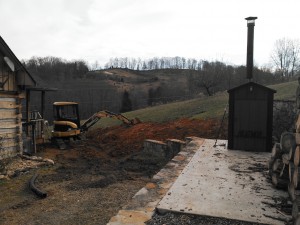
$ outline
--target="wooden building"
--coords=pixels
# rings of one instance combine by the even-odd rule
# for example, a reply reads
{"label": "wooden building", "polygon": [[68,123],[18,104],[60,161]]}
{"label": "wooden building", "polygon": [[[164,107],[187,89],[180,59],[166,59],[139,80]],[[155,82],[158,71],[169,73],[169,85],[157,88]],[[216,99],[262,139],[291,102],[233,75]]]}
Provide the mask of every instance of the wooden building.
{"label": "wooden building", "polygon": [[9,47],[2,38],[0,35],[0,159],[11,157],[23,151],[22,130],[22,114],[21,110],[22,106],[21,101],[25,98],[26,94],[25,95],[26,88],[35,86],[36,82],[35,81],[26,69],[14,54]]}
{"label": "wooden building", "polygon": [[271,151],[272,145],[272,134],[273,112],[273,98],[276,91],[253,82],[250,82],[232,89],[228,91],[229,95],[229,112],[228,135],[228,149],[252,151],[262,152]]}

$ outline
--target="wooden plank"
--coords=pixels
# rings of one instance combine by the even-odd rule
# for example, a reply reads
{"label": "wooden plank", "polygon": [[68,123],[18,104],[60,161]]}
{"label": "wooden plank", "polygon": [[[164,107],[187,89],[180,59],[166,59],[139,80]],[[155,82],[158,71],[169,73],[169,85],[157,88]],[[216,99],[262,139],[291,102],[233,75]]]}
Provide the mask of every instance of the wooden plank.
{"label": "wooden plank", "polygon": [[16,125],[17,124],[17,120],[15,119],[10,119],[8,120],[0,120],[0,128],[7,127],[7,126]]}
{"label": "wooden plank", "polygon": [[288,186],[288,193],[291,200],[293,201],[295,200],[298,195],[299,197],[300,192],[295,189],[293,182],[290,182]]}
{"label": "wooden plank", "polygon": [[297,146],[295,151],[294,154],[294,164],[295,166],[299,166],[300,156],[300,147],[298,146]]}
{"label": "wooden plank", "polygon": [[0,150],[5,148],[14,147],[19,145],[19,142],[15,139],[5,139],[7,140],[2,140],[0,144]]}
{"label": "wooden plank", "polygon": [[295,125],[296,131],[296,133],[300,133],[300,116],[299,114]]}
{"label": "wooden plank", "polygon": [[300,133],[295,133],[295,138],[297,146],[298,145],[300,145]]}
{"label": "wooden plank", "polygon": [[14,96],[10,97],[5,96],[7,97],[5,97],[1,96],[1,93],[0,95],[0,101],[3,102],[12,102],[16,103],[17,102],[16,98],[18,97],[12,97]]}
{"label": "wooden plank", "polygon": [[294,167],[293,176],[292,180],[293,180],[294,187],[297,189],[299,183],[297,182],[300,182],[299,175],[300,175],[299,172],[299,167]]}
{"label": "wooden plank", "polygon": [[0,129],[0,137],[2,133],[3,135],[4,133],[4,135],[8,133],[22,133],[22,125],[21,123],[17,123],[13,124],[14,123],[10,124],[6,124],[6,126],[1,126]]}
{"label": "wooden plank", "polygon": [[275,161],[275,160],[272,156],[268,163],[269,175],[272,176],[273,170],[273,165]]}
{"label": "wooden plank", "polygon": [[18,98],[23,99],[27,98],[26,97],[26,96],[25,92],[23,92],[19,94],[18,97]]}
{"label": "wooden plank", "polygon": [[10,123],[12,124],[7,124],[4,126],[0,126],[0,129],[3,130],[8,129],[19,128],[19,125],[15,123],[16,124]]}
{"label": "wooden plank", "polygon": [[283,153],[282,149],[281,151],[280,143],[275,143],[272,149],[272,157],[276,159],[281,158],[281,157]]}
{"label": "wooden plank", "polygon": [[5,119],[11,119],[22,118],[22,114],[17,114],[15,111],[14,115],[12,112],[0,112],[0,118]]}
{"label": "wooden plank", "polygon": [[20,106],[18,105],[14,102],[6,102],[1,100],[3,99],[0,99],[0,110],[3,109],[14,109],[18,107]]}
{"label": "wooden plank", "polygon": [[294,154],[295,154],[296,147],[292,147],[289,152],[289,159],[291,162],[294,158]]}
{"label": "wooden plank", "polygon": [[0,118],[4,119],[5,118],[15,118],[16,116],[16,111],[15,109],[5,110],[1,109],[0,112]]}
{"label": "wooden plank", "polygon": [[25,96],[24,92],[23,92],[19,94],[15,92],[16,93],[10,93],[12,94],[5,92],[0,92],[0,98],[9,98],[20,99],[24,99],[25,97]]}
{"label": "wooden plank", "polygon": [[290,162],[289,165],[289,180],[291,184],[293,180],[291,179],[293,179],[294,167],[294,163]]}
{"label": "wooden plank", "polygon": [[17,134],[18,132],[19,131],[15,128],[10,128],[4,129],[6,128],[0,128],[0,136],[3,136],[8,133],[13,133]]}
{"label": "wooden plank", "polygon": [[19,133],[2,133],[4,134],[0,134],[0,139],[1,137],[8,138],[17,138],[15,137],[21,138],[21,134]]}

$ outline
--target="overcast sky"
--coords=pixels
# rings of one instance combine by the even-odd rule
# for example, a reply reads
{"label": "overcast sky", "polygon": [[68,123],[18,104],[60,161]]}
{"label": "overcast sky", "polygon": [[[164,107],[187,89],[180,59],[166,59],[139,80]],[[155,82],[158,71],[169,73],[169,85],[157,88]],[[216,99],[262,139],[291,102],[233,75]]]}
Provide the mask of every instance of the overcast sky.
{"label": "overcast sky", "polygon": [[19,59],[28,59],[34,56],[55,56],[70,60],[75,59],[83,59],[92,64],[97,60],[101,66],[112,57],[137,57],[146,58],[168,56],[179,56],[190,58],[213,60],[221,60],[227,63],[239,65],[245,65],[246,57],[247,31],[247,25],[244,18],[250,16],[257,16],[255,29],[254,52],[254,62],[261,67],[270,62],[270,54],[274,46],[275,41],[284,37],[295,39],[300,39],[300,31],[299,27],[300,19],[300,0],[294,0],[158,0],[0,0],[0,34]]}

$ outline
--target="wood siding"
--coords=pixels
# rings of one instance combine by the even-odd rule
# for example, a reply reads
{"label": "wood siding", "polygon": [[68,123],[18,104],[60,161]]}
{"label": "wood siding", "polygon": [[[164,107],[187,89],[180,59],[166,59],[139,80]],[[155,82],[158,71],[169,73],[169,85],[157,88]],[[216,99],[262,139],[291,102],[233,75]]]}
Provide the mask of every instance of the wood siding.
{"label": "wood siding", "polygon": [[6,95],[0,93],[0,159],[9,158],[7,157],[12,157],[21,152],[22,152],[22,130],[21,117],[22,119],[21,112],[21,107],[19,95],[10,95],[4,94]]}

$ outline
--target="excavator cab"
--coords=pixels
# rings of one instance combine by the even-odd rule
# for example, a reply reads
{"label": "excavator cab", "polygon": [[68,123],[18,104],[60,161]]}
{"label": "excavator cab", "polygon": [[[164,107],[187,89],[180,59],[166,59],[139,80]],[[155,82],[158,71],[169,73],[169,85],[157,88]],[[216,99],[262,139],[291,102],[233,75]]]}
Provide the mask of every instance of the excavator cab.
{"label": "excavator cab", "polygon": [[54,126],[52,133],[52,136],[56,138],[68,138],[78,136],[80,133],[80,119],[79,114],[78,103],[74,102],[56,102],[53,104]]}

